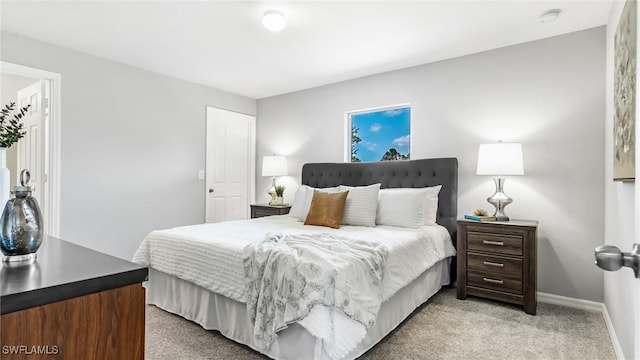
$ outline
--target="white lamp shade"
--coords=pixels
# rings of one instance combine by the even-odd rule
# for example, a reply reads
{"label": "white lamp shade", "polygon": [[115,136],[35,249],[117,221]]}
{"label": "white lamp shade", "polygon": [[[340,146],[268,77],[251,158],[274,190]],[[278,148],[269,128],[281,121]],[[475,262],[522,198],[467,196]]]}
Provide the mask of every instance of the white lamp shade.
{"label": "white lamp shade", "polygon": [[262,176],[271,176],[271,177],[288,175],[288,169],[287,164],[286,157],[282,156],[264,156],[263,159],[262,172]]}
{"label": "white lamp shade", "polygon": [[287,21],[283,13],[277,10],[267,10],[263,15],[262,22],[264,27],[270,31],[277,32],[283,29],[287,25]]}
{"label": "white lamp shade", "polygon": [[479,150],[477,168],[477,175],[524,175],[522,145],[518,143],[495,143],[493,144],[481,144]]}

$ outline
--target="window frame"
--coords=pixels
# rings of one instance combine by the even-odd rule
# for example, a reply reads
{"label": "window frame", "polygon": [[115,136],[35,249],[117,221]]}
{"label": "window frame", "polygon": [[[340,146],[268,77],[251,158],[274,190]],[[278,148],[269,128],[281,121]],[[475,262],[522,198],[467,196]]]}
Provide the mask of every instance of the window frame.
{"label": "window frame", "polygon": [[[352,155],[351,151],[352,141],[352,116],[357,115],[378,112],[400,109],[409,108],[410,113],[409,122],[410,120],[409,129],[409,135],[411,135],[413,109],[410,103],[403,103],[399,104],[356,110],[345,112],[344,143],[344,162],[352,163]],[[409,144],[408,154],[411,156],[412,140]],[[374,162],[372,161],[362,161],[365,162]],[[382,161],[381,159],[376,161]]]}

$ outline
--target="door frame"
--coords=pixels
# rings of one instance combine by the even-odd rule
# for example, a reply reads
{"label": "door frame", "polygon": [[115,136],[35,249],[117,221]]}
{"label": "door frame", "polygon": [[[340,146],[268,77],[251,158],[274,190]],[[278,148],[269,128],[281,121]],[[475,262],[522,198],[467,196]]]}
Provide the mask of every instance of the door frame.
{"label": "door frame", "polygon": [[207,170],[208,162],[207,154],[209,145],[207,136],[208,132],[208,108],[212,108],[220,110],[232,112],[253,117],[249,122],[249,165],[248,178],[249,190],[247,198],[248,205],[246,209],[248,218],[250,211],[249,205],[255,201],[256,177],[256,173],[255,169],[256,165],[256,123],[257,117],[253,114],[244,113],[239,111],[232,110],[218,106],[206,105],[204,109],[205,127],[204,135],[205,147],[205,175],[203,188],[204,198],[204,216],[203,223],[207,222],[208,203],[209,199],[207,186],[208,182],[207,176],[208,172]]}
{"label": "door frame", "polygon": [[49,121],[45,126],[47,147],[45,153],[45,168],[47,176],[45,188],[46,199],[44,199],[45,205],[48,209],[49,218],[45,224],[45,233],[51,236],[60,237],[60,177],[61,117],[61,74],[40,69],[3,61],[0,61],[0,71],[5,73],[36,78],[43,80],[48,80],[50,84],[49,103]]}

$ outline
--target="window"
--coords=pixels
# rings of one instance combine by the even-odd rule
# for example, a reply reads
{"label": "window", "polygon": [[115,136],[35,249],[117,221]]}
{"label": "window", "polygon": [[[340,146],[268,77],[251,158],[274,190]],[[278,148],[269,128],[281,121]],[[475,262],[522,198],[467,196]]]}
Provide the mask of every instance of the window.
{"label": "window", "polygon": [[352,162],[363,162],[397,160],[410,160],[410,125],[411,109],[409,105],[396,106],[357,111],[347,113],[347,146],[345,150],[345,160]]}

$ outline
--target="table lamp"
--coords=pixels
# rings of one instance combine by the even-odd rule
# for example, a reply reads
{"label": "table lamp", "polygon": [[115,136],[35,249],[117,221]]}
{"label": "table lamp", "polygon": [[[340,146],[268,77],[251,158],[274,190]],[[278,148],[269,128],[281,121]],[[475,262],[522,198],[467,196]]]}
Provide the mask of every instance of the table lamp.
{"label": "table lamp", "polygon": [[276,194],[275,190],[276,184],[276,176],[284,176],[288,175],[288,169],[287,164],[286,157],[273,155],[274,156],[263,156],[262,172],[262,176],[272,176],[272,185],[269,190],[268,193],[271,197],[269,204],[276,204]]}
{"label": "table lamp", "polygon": [[513,199],[504,194],[503,189],[505,178],[504,176],[511,175],[524,175],[522,148],[521,144],[517,143],[505,143],[499,142],[492,144],[480,144],[479,151],[477,169],[477,175],[493,175],[496,188],[495,193],[486,200],[493,205],[496,210],[494,215],[497,221],[509,221],[509,217],[505,214],[504,209],[507,205],[513,202]]}

